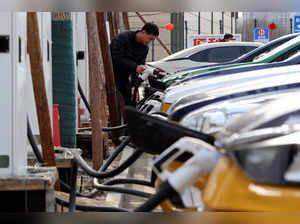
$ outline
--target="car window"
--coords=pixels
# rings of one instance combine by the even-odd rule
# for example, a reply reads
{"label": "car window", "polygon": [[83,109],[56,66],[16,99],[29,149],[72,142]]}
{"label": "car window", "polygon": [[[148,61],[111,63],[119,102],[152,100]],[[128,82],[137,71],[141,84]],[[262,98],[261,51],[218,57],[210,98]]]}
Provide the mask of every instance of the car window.
{"label": "car window", "polygon": [[257,48],[256,46],[243,46],[245,47],[241,47],[241,53],[242,55],[247,53]]}
{"label": "car window", "polygon": [[268,60],[268,58],[272,57],[277,54],[283,54],[280,52],[283,52],[287,50],[285,49],[296,48],[298,44],[299,46],[300,40],[300,36],[297,37],[281,45],[267,53],[263,56],[258,59],[252,60],[255,62],[264,60]]}
{"label": "car window", "polygon": [[272,62],[278,62],[288,59],[290,57],[291,57],[296,54],[300,51],[300,45],[297,47],[292,49],[280,56],[274,59]]}
{"label": "car window", "polygon": [[241,55],[241,52],[240,47],[236,46],[232,47],[223,47],[212,49],[211,50],[209,56],[208,54],[209,62],[224,62],[232,60],[236,58]]}
{"label": "car window", "polygon": [[279,41],[275,44],[271,46],[267,47],[262,51],[258,54],[257,55],[255,54],[248,58],[247,60],[243,61],[244,62],[250,62],[258,59],[259,58],[260,58],[272,50],[276,48],[282,44],[283,44],[291,39],[293,38],[291,38],[287,39],[289,38]]}
{"label": "car window", "polygon": [[201,62],[224,62],[232,60],[240,56],[244,52],[241,50],[241,46],[233,46],[229,47],[221,47],[208,49],[194,54],[190,56],[190,59],[194,61]]}
{"label": "car window", "polygon": [[208,54],[210,53],[210,49],[206,49],[208,50],[204,50],[196,53],[190,56],[190,59],[194,61],[201,62],[208,62]]}

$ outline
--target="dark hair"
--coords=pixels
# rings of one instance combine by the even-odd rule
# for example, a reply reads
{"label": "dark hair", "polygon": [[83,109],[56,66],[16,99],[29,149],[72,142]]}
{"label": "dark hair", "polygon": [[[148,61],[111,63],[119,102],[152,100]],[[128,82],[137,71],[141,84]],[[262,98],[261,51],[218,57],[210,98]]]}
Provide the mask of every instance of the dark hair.
{"label": "dark hair", "polygon": [[151,34],[155,36],[159,36],[159,29],[157,25],[152,23],[147,23],[142,27],[142,31],[146,31],[147,34]]}
{"label": "dark hair", "polygon": [[226,34],[225,34],[223,39],[225,40],[226,39],[233,38],[233,35],[228,33]]}

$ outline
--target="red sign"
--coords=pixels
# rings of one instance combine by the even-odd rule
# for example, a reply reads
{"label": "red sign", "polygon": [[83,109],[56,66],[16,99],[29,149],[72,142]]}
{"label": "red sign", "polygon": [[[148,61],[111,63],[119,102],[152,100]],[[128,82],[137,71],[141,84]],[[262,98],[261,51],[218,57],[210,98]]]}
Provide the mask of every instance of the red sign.
{"label": "red sign", "polygon": [[[214,43],[219,42],[223,39],[221,38],[209,37],[211,38],[194,38],[193,41],[193,46],[195,46],[205,43]],[[233,38],[232,41],[233,39],[233,41],[237,39]]]}
{"label": "red sign", "polygon": [[[203,44],[212,43],[220,42],[223,38],[224,35],[222,34],[216,34],[206,35],[202,34],[204,35],[192,35],[188,37],[188,47],[191,47]],[[233,41],[241,41],[241,34],[234,34],[233,37],[234,35]]]}
{"label": "red sign", "polygon": [[270,24],[268,25],[270,26],[268,26],[270,30],[274,30],[277,29],[277,25],[273,22]]}

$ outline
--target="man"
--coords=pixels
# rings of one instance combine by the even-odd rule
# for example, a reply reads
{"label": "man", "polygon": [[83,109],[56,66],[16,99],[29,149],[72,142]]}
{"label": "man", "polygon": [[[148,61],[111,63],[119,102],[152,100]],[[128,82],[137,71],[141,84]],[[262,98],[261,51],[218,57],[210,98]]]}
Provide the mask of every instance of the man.
{"label": "man", "polygon": [[228,41],[234,40],[234,38],[232,34],[225,34],[223,38],[220,42],[230,42]]}
{"label": "man", "polygon": [[133,79],[138,75],[143,73],[145,69],[145,62],[149,49],[148,45],[159,35],[159,28],[155,24],[151,23],[146,23],[141,30],[135,31],[126,31],[121,33],[115,37],[112,41],[110,45],[114,71],[116,86],[119,91],[123,97],[126,105],[135,105],[137,100],[133,96],[133,87],[130,81],[130,78]]}

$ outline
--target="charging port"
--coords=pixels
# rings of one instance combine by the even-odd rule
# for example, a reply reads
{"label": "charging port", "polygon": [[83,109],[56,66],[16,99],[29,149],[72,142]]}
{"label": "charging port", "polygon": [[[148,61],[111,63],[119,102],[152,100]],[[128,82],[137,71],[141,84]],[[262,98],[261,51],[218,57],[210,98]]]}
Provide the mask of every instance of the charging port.
{"label": "charging port", "polygon": [[9,53],[9,36],[0,36],[0,53]]}

